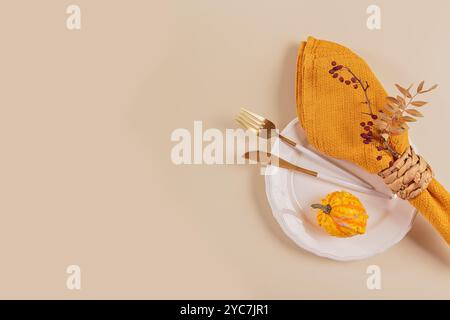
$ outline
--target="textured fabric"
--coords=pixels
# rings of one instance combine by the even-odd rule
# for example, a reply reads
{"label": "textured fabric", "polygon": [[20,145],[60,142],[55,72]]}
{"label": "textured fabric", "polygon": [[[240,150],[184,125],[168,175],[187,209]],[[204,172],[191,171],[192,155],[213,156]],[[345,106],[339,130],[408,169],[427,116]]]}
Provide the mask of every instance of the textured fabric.
{"label": "textured fabric", "polygon": [[[372,173],[377,173],[389,167],[389,163],[392,159],[387,153],[383,153],[382,161],[376,159],[380,153],[373,144],[364,145],[360,136],[362,129],[359,123],[371,120],[369,116],[362,112],[368,112],[368,105],[362,104],[364,97],[363,89],[354,89],[353,85],[347,85],[332,77],[329,72],[332,61],[350,67],[355,75],[369,84],[368,96],[371,101],[374,113],[382,109],[387,95],[384,89],[364,60],[347,48],[332,42],[315,39],[311,37],[306,41],[301,43],[297,63],[297,114],[310,144],[320,151],[335,158],[348,160],[364,168]],[[450,245],[450,196],[443,186],[434,179],[425,191],[416,198],[410,201],[437,230],[442,235],[446,242]],[[409,147],[408,136],[406,132],[401,135],[393,137],[391,143],[397,152],[401,154]]]}

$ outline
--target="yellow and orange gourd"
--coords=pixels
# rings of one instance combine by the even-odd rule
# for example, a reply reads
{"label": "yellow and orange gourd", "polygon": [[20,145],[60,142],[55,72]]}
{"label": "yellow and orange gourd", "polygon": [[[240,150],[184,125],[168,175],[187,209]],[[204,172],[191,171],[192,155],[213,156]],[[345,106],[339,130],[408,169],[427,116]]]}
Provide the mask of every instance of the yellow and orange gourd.
{"label": "yellow and orange gourd", "polygon": [[321,204],[314,204],[310,207],[320,210],[317,215],[317,223],[329,234],[336,237],[350,237],[365,233],[368,216],[364,207],[358,198],[346,191],[338,191],[330,194],[324,199],[323,199]]}

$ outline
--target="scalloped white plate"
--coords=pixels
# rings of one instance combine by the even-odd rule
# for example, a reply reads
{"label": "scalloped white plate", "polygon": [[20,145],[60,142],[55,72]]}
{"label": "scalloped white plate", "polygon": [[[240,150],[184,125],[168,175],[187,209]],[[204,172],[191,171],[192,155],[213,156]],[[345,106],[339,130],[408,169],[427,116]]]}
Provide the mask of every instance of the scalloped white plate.
{"label": "scalloped white plate", "polygon": [[[331,192],[345,189],[338,186],[307,175],[300,174],[268,165],[265,173],[266,193],[274,216],[283,230],[298,246],[319,256],[341,261],[346,261],[363,259],[384,251],[400,241],[410,230],[417,212],[415,208],[406,201],[398,198],[388,199],[351,190],[347,190],[359,198],[365,207],[369,216],[368,222],[365,234],[347,238],[338,238],[328,235],[318,225],[316,221],[316,210],[309,207],[313,203],[320,203],[321,199]],[[283,143],[275,143],[272,153],[301,166],[332,175],[339,176],[355,181],[352,176],[344,176],[326,163],[316,163],[296,150]],[[379,191],[389,192],[380,177],[369,173],[350,162],[328,158],[336,163],[359,176],[376,187]],[[297,120],[293,119],[281,133],[286,136],[307,147],[306,137]]]}

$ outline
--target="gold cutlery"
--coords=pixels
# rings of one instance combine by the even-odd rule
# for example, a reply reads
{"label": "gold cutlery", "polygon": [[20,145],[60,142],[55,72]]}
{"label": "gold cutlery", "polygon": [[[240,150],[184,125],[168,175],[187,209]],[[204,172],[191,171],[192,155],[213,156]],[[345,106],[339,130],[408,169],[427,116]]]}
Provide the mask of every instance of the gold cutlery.
{"label": "gold cutlery", "polygon": [[372,188],[366,188],[346,180],[344,180],[331,176],[301,167],[289,162],[270,153],[261,151],[252,151],[246,152],[243,156],[244,158],[266,165],[270,165],[286,169],[300,173],[312,176],[331,183],[339,185],[357,191],[365,193],[373,194],[385,198],[393,198]]}
{"label": "gold cutlery", "polygon": [[360,182],[359,185],[368,189],[374,190],[374,187],[369,184],[353,173],[346,170],[334,163],[303,146],[295,142],[279,133],[277,133],[275,124],[271,121],[259,115],[244,108],[242,108],[238,116],[235,120],[241,125],[263,139],[269,139],[274,136],[278,136],[280,140],[304,154],[313,159],[326,162],[336,168],[340,172],[351,176],[355,178]]}

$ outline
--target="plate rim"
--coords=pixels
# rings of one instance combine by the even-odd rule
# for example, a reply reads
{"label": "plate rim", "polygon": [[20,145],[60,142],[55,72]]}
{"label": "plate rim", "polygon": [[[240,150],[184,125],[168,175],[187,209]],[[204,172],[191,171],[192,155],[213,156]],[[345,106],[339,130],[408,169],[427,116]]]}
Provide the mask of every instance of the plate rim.
{"label": "plate rim", "polygon": [[[271,193],[271,189],[270,175],[265,174],[265,190],[268,201],[271,208],[272,214],[284,233],[296,244],[303,249],[312,253],[318,256],[338,261],[350,261],[366,259],[384,252],[399,243],[410,231],[418,213],[417,209],[414,210],[411,220],[408,226],[401,232],[386,246],[364,255],[350,256],[342,256],[318,250],[309,246],[296,237],[292,236],[290,231],[286,229],[285,224],[280,221],[281,217],[277,212],[279,211],[272,198]],[[298,118],[293,118],[281,131],[282,134],[289,126],[294,126],[299,123]],[[265,172],[271,168],[271,166],[265,167]]]}

